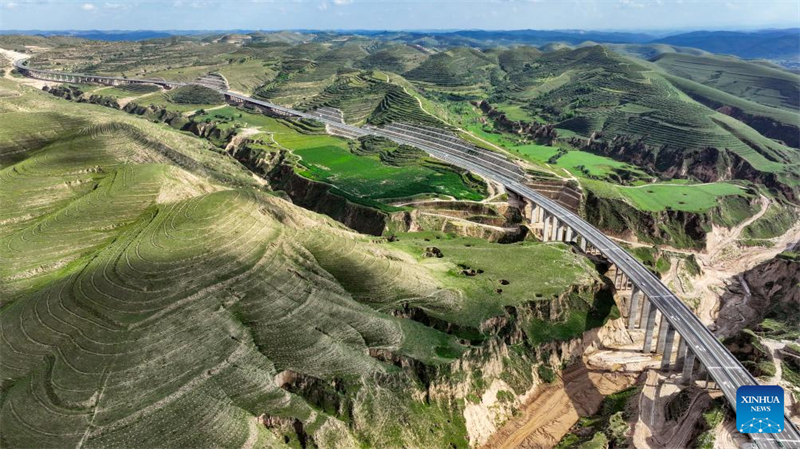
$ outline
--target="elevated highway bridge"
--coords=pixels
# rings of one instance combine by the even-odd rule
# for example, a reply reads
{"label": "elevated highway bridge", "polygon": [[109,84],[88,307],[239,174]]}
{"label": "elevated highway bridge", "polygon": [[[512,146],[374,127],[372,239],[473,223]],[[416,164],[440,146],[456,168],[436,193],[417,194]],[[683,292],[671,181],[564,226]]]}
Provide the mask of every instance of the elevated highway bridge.
{"label": "elevated highway bridge", "polygon": [[[276,114],[320,121],[332,132],[350,137],[374,135],[419,148],[437,158],[504,186],[510,196],[508,200],[527,212],[532,223],[542,225],[541,237],[545,241],[562,241],[577,244],[583,251],[597,251],[614,265],[633,288],[626,318],[629,329],[644,329],[643,352],[662,352],[662,369],[680,368],[685,381],[693,379],[696,368],[711,377],[735,412],[737,387],[748,385],[759,385],[757,381],[683,302],[648,269],[612,240],[570,210],[527,185],[525,175],[521,168],[503,156],[465,143],[451,136],[430,129],[401,124],[394,124],[380,128],[347,125],[325,113],[303,112],[226,90],[219,90],[230,103],[250,105]],[[173,88],[195,83],[181,83],[155,79],[137,79],[65,73],[30,68],[24,59],[15,62],[16,69],[25,76],[57,82],[96,83],[111,85],[134,84],[152,84]],[[785,415],[782,432],[776,433],[749,434],[753,446],[759,448],[800,448],[800,431]],[[658,334],[653,333],[658,322]]]}

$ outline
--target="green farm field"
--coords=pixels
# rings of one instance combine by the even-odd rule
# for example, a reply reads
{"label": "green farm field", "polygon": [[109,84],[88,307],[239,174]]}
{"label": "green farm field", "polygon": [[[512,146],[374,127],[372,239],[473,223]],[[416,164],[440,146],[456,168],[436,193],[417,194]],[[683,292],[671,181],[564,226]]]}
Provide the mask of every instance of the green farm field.
{"label": "green farm field", "polygon": [[752,196],[744,187],[736,184],[725,182],[703,184],[665,183],[644,184],[633,186],[622,186],[590,180],[585,180],[585,185],[599,195],[610,198],[624,198],[639,210],[655,212],[666,210],[676,210],[690,212],[703,212],[718,205],[721,198],[732,196],[738,196],[748,198]]}
{"label": "green farm field", "polygon": [[648,175],[637,167],[624,162],[617,161],[611,158],[577,150],[570,150],[558,157],[554,165],[547,162],[559,152],[559,147],[531,144],[510,147],[512,152],[518,154],[524,159],[541,164],[547,164],[551,166],[564,169],[574,176],[583,177],[590,177],[598,179],[604,179],[616,170],[624,170],[640,177],[644,177]]}
{"label": "green farm field", "polygon": [[376,156],[354,154],[346,140],[324,134],[309,134],[301,133],[278,120],[261,115],[247,113],[231,107],[208,111],[205,115],[198,116],[199,120],[221,118],[238,121],[270,134],[279,148],[289,149],[301,159],[298,173],[311,179],[331,184],[348,198],[354,201],[368,201],[371,206],[380,202],[417,197],[432,197],[436,196],[470,200],[481,200],[485,194],[482,190],[467,183],[459,172],[440,164],[421,163],[399,167],[385,164]]}

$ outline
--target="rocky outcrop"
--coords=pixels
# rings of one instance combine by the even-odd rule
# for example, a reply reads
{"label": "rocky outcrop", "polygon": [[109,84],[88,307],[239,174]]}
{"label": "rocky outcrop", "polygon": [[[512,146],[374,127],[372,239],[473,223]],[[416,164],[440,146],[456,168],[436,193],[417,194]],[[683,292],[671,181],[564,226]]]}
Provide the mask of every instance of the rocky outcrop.
{"label": "rocky outcrop", "polygon": [[[429,364],[398,354],[390,348],[369,348],[369,355],[392,367],[367,379],[336,379],[322,380],[286,371],[275,379],[285,389],[302,397],[316,408],[351,425],[354,432],[364,438],[374,432],[376,438],[384,438],[388,427],[400,422],[402,436],[393,447],[463,447],[465,444],[435,444],[446,430],[464,433],[471,448],[481,445],[537,393],[540,386],[555,381],[562,367],[603,346],[603,342],[614,338],[614,326],[600,327],[610,315],[605,306],[610,294],[610,287],[597,278],[591,278],[553,298],[542,298],[506,308],[498,315],[482,322],[479,329],[463,327],[432,316],[423,309],[402,304],[393,314],[459,337],[468,350],[451,363]],[[529,327],[535,323],[531,320],[545,320],[549,323],[565,322],[576,310],[588,315],[599,314],[596,324],[567,338],[536,341],[531,339]],[[285,434],[298,434],[290,428],[291,421],[264,420]],[[385,410],[393,412],[387,422]],[[373,395],[375,390],[381,392],[379,398]]]}
{"label": "rocky outcrop", "polygon": [[781,122],[766,116],[748,113],[739,108],[732,106],[722,106],[715,109],[719,112],[732,117],[746,124],[760,133],[765,136],[782,142],[785,144],[794,148],[800,148],[800,128],[795,124],[789,124]]}
{"label": "rocky outcrop", "polygon": [[727,150],[722,151],[715,148],[705,148],[690,154],[684,159],[679,172],[671,171],[664,172],[669,176],[680,177],[691,176],[703,182],[713,182],[729,180],[744,180],[763,185],[776,194],[783,195],[787,200],[796,203],[800,200],[796,189],[780,181],[775,173],[765,172],[756,169],[746,160],[734,152]]}
{"label": "rocky outcrop", "polygon": [[364,206],[353,203],[343,197],[331,192],[332,186],[305,178],[297,174],[289,164],[280,164],[267,175],[273,189],[285,191],[294,203],[310,210],[327,215],[351,228],[361,233],[378,236],[383,234],[389,217],[386,213]]}
{"label": "rocky outcrop", "polygon": [[495,128],[503,132],[505,132],[523,135],[544,143],[552,144],[557,137],[557,132],[554,125],[550,124],[542,124],[531,121],[531,122],[518,121],[510,120],[503,112],[496,109],[483,99],[472,103],[482,110],[494,123]]}
{"label": "rocky outcrop", "polygon": [[722,296],[718,322],[720,328],[726,329],[729,336],[745,328],[759,329],[765,318],[771,318],[776,321],[785,323],[791,328],[796,328],[800,318],[800,261],[791,257],[784,257],[780,255],[744,272],[730,283]]}
{"label": "rocky outcrop", "polygon": [[583,192],[580,185],[576,181],[571,179],[567,180],[561,179],[552,180],[542,179],[534,179],[525,183],[542,194],[553,200],[558,202],[563,206],[578,214],[583,200]]}
{"label": "rocky outcrop", "polygon": [[668,210],[659,212],[649,212],[640,210],[632,206],[620,198],[609,198],[598,196],[589,189],[586,196],[584,211],[587,220],[592,224],[608,234],[619,238],[640,240],[655,243],[667,244],[680,248],[692,248],[701,249],[705,247],[707,230],[711,228],[712,221],[710,214],[703,214],[681,211]]}
{"label": "rocky outcrop", "polygon": [[[790,201],[797,203],[800,199],[798,189],[781,181],[775,173],[761,171],[756,169],[746,160],[731,150],[708,147],[692,150],[664,145],[656,149],[644,144],[645,137],[615,136],[609,139],[602,139],[602,133],[595,133],[588,139],[573,137],[567,140],[568,144],[587,151],[634,164],[666,178],[693,178],[703,182],[713,182],[729,180],[745,180],[765,186],[777,195],[782,195]],[[771,158],[770,154],[763,156]]]}
{"label": "rocky outcrop", "polygon": [[43,86],[43,90],[61,98],[68,100],[86,103],[98,104],[104,106],[116,109],[120,109],[120,106],[116,98],[94,94],[90,95],[84,93],[79,87],[66,85],[58,85],[56,86]]}
{"label": "rocky outcrop", "polygon": [[499,205],[465,201],[424,201],[411,204],[413,211],[392,214],[387,229],[394,232],[438,231],[466,237],[480,238],[491,242],[510,243],[524,240],[529,234],[528,229],[522,225],[522,217],[518,209],[510,208],[505,204]]}

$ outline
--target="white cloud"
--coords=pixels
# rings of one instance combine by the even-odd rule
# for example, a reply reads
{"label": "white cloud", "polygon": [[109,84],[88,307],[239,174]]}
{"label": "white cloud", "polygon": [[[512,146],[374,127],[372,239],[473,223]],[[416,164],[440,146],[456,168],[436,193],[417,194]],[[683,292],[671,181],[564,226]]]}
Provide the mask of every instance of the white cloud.
{"label": "white cloud", "polygon": [[17,3],[13,2],[6,2],[2,4],[4,4],[5,8],[9,9],[13,9],[17,7],[18,5]]}
{"label": "white cloud", "polygon": [[96,9],[95,5],[90,3],[85,3],[80,7],[85,11],[91,11]]}
{"label": "white cloud", "polygon": [[637,1],[633,0],[619,0],[619,3],[624,6],[631,7],[640,8],[644,8],[646,5],[642,2]]}
{"label": "white cloud", "polygon": [[333,0],[333,3],[337,5],[342,5],[349,4],[353,2],[353,0]]}

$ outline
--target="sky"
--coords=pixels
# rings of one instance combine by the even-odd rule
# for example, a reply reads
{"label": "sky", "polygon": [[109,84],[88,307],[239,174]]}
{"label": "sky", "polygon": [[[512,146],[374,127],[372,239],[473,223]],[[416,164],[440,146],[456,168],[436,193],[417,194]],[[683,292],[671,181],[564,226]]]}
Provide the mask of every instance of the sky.
{"label": "sky", "polygon": [[568,29],[641,31],[744,29],[800,27],[800,0],[480,0],[242,0],[222,1],[188,0],[166,1],[144,0],[137,1],[49,0],[0,0],[0,30],[278,30],[285,29],[360,30],[527,29]]}

